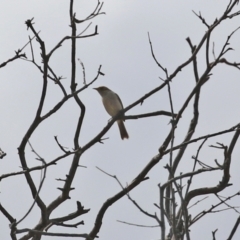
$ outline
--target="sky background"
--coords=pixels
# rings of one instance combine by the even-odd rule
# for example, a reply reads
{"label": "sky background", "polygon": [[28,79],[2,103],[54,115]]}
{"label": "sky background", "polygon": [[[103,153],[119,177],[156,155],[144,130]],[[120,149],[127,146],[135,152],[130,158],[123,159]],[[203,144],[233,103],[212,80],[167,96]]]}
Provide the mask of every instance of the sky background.
{"label": "sky background", "polygon": [[[164,74],[152,59],[148,38],[149,32],[156,58],[171,74],[179,65],[190,57],[191,51],[185,39],[189,36],[193,44],[198,44],[207,29],[192,11],[200,12],[209,24],[221,16],[229,1],[187,0],[183,1],[173,0],[136,0],[126,1],[106,0],[102,10],[105,14],[95,18],[86,33],[91,34],[97,24],[99,35],[91,38],[79,39],[77,43],[77,56],[85,65],[87,82],[91,81],[96,75],[100,64],[105,75],[100,77],[96,82],[79,95],[87,109],[79,144],[84,145],[103,129],[109,118],[102,105],[100,96],[92,87],[107,86],[119,94],[125,107],[127,106],[163,82],[158,78],[165,78]],[[76,201],[80,201],[84,207],[92,210],[78,219],[83,220],[86,224],[75,229],[50,228],[51,232],[65,232],[88,233],[94,225],[96,214],[107,198],[111,197],[121,189],[115,180],[97,170],[96,166],[111,174],[116,175],[123,185],[130,183],[158,151],[170,129],[169,118],[164,116],[135,120],[128,120],[125,124],[131,139],[121,141],[116,124],[104,135],[110,138],[103,144],[96,144],[82,156],[80,163],[88,168],[79,168],[73,185],[76,189],[71,192],[71,200],[65,202],[51,217],[58,217],[76,210]],[[0,174],[19,171],[20,165],[17,149],[23,136],[34,118],[41,94],[42,76],[37,68],[29,62],[18,59],[0,70],[0,109],[1,113],[0,136],[0,146],[8,155],[0,161]],[[69,1],[23,0],[18,5],[10,1],[1,1],[0,27],[1,31],[0,46],[0,63],[14,56],[14,51],[24,46],[28,40],[28,36],[34,36],[24,23],[28,19],[34,18],[34,26],[44,41],[48,53],[65,35],[70,35],[69,18]],[[193,136],[197,137],[229,128],[238,123],[240,117],[239,108],[240,74],[239,70],[220,64],[214,71],[208,83],[204,85],[201,93],[199,126]],[[48,162],[62,153],[53,139],[56,135],[63,146],[73,149],[73,137],[79,111],[72,99],[63,106],[61,110],[40,125],[31,138],[31,142],[35,150]],[[154,221],[141,214],[125,196],[107,210],[99,235],[100,239],[109,240],[131,239],[146,240],[156,240],[160,238],[159,228],[140,228],[119,223],[118,220],[145,225],[158,225]],[[16,219],[20,219],[30,207],[32,200],[24,175],[2,180],[0,184],[0,202]],[[159,203],[158,183],[164,184],[167,179],[167,171],[163,168],[168,162],[170,156],[165,156],[160,162],[148,175],[151,178],[132,191],[130,195],[146,210],[151,213],[158,212],[153,203]],[[207,216],[191,227],[191,238],[196,239],[212,239],[211,232],[218,227],[217,239],[226,239],[239,214],[230,210]],[[41,198],[48,204],[61,193],[56,189],[63,185],[55,178],[64,178],[70,165],[72,158],[68,157],[54,166],[48,168],[46,181],[41,192]],[[192,66],[191,64],[174,79],[171,85],[175,113],[179,110],[195,83]],[[70,54],[70,41],[65,41],[52,57],[50,63],[56,74],[65,78],[62,82],[69,92],[71,71]],[[129,111],[126,115],[130,115],[162,110],[171,111],[166,88],[145,101],[143,105],[139,105]],[[228,145],[233,133],[209,139],[200,155],[200,159],[207,164],[214,166],[214,159],[222,162],[222,151],[207,147],[218,142]],[[212,35],[211,44],[215,43],[215,53],[219,52],[228,35],[239,26],[239,18],[225,21]],[[240,187],[239,167],[239,142],[232,157],[231,181],[235,185],[228,188],[220,195],[227,196],[236,193]],[[175,144],[181,143],[186,134],[192,114],[191,104],[189,109],[184,113],[176,131]],[[191,171],[193,161],[191,157],[195,155],[200,142],[189,146],[176,174]],[[216,186],[221,178],[221,173],[207,173],[196,178],[192,187]],[[95,7],[97,1],[89,0],[74,2],[74,10],[78,19],[85,18]],[[62,97],[62,92],[50,81],[44,111],[49,111]],[[235,51],[228,52],[227,56],[230,61],[240,62],[240,32],[236,32],[230,42]],[[28,217],[18,228],[34,227],[39,219],[39,210],[35,208]],[[203,210],[207,210],[216,199],[213,195],[190,210],[193,216]],[[0,215],[1,239],[9,239],[9,223],[4,216]],[[26,151],[29,167],[40,165],[28,146]],[[200,75],[205,67],[205,52],[201,51],[198,59]],[[77,63],[77,82],[79,87],[83,86],[82,67]],[[41,63],[39,45],[35,40],[33,44],[36,62]],[[41,173],[36,171],[32,175],[37,185],[40,181]],[[78,26],[78,34],[87,26],[89,22]],[[230,203],[235,206],[239,205],[239,198],[235,198]],[[28,46],[25,50],[27,57],[32,59],[30,50]],[[238,232],[234,239],[238,239],[240,235]],[[45,237],[42,239],[59,239]],[[214,59],[211,54],[210,61]]]}

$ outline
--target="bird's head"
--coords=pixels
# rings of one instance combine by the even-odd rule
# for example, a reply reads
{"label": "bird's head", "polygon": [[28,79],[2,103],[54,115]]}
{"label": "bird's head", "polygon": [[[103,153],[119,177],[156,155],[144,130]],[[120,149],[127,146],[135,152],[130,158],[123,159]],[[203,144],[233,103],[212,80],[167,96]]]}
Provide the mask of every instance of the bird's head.
{"label": "bird's head", "polygon": [[101,87],[93,88],[94,89],[98,91],[100,95],[102,95],[107,92],[112,90],[110,90],[110,89],[104,86],[99,86]]}

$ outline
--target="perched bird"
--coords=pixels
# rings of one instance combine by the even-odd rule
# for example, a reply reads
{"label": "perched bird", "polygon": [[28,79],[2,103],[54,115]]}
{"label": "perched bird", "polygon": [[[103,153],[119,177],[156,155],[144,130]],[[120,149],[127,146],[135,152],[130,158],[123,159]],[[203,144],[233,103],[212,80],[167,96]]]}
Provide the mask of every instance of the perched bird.
{"label": "perched bird", "polygon": [[[109,115],[113,117],[114,116],[121,110],[123,109],[123,105],[121,101],[121,100],[117,94],[108,88],[104,86],[100,86],[102,87],[95,88],[93,89],[97,90],[100,95],[101,95],[103,104],[105,108]],[[117,122],[119,128],[120,134],[122,139],[126,138],[128,139],[129,137],[124,124],[123,120],[119,119]]]}

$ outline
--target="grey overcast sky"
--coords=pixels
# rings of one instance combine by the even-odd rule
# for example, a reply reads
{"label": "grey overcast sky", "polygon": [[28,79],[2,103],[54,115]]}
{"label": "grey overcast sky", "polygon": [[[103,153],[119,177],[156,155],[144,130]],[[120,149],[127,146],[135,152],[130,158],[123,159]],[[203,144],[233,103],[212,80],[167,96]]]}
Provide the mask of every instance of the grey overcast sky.
{"label": "grey overcast sky", "polygon": [[[161,84],[160,78],[165,78],[164,74],[155,63],[152,57],[148,40],[149,32],[157,60],[172,73],[182,62],[187,60],[191,53],[185,38],[190,37],[193,44],[197,44],[207,29],[192,11],[200,12],[207,22],[211,23],[222,14],[229,1],[220,0],[150,0],[105,0],[102,11],[106,13],[95,18],[86,33],[90,34],[98,24],[99,36],[77,40],[77,56],[85,64],[87,83],[94,78],[100,65],[105,76],[101,76],[94,84],[80,95],[87,109],[80,144],[83,145],[95,136],[106,124],[109,118],[104,109],[99,96],[91,87],[107,86],[119,94],[125,107],[130,104],[152,89]],[[75,202],[80,201],[85,208],[91,208],[90,212],[82,217],[86,225],[68,231],[79,233],[89,232],[93,227],[96,214],[105,200],[118,192],[120,188],[116,181],[96,169],[97,166],[109,173],[117,176],[123,185],[132,181],[143,167],[158,153],[158,148],[170,130],[169,117],[159,117],[125,122],[130,136],[129,140],[121,141],[116,124],[105,135],[110,138],[103,144],[97,144],[82,156],[80,164],[88,167],[79,169],[73,185],[76,189],[71,194],[71,199],[62,205],[58,211],[54,212],[52,217],[58,217],[75,210]],[[34,65],[26,61],[18,60],[0,69],[0,110],[1,114],[0,135],[0,146],[8,155],[0,161],[0,174],[18,171],[20,165],[17,149],[24,134],[35,116],[42,85],[42,76]],[[29,36],[33,36],[24,23],[28,19],[34,18],[34,26],[44,41],[48,52],[66,35],[70,35],[69,18],[69,1],[23,0],[19,1],[0,1],[0,63],[12,57],[15,51],[25,45]],[[194,136],[197,137],[229,128],[240,121],[240,103],[239,99],[240,85],[240,72],[235,69],[222,66],[215,69],[209,82],[203,88],[201,97],[199,126]],[[157,225],[154,221],[142,215],[125,196],[107,211],[99,237],[105,240],[125,240],[130,239],[147,240],[158,240],[160,235],[158,228],[139,228],[116,222],[120,220],[145,225]],[[62,145],[72,149],[74,145],[72,141],[79,112],[71,99],[59,112],[42,124],[32,136],[31,142],[36,151],[48,162],[61,153],[54,140],[56,134]],[[24,175],[3,180],[0,184],[0,201],[16,219],[20,219],[30,207],[32,200]],[[168,172],[163,168],[169,160],[166,156],[149,174],[150,179],[131,192],[131,196],[147,211],[153,213],[158,211],[152,204],[159,201],[157,184],[166,182]],[[226,239],[238,215],[231,210],[218,213],[218,218],[213,213],[191,227],[191,239],[212,239],[211,232],[218,228],[217,239]],[[47,177],[40,196],[49,204],[59,193],[57,188],[63,185],[54,179],[64,178],[71,161],[70,157],[47,170]],[[192,65],[177,76],[172,85],[172,90],[174,109],[177,112],[195,83]],[[57,75],[66,78],[62,81],[66,87],[70,87],[70,41],[66,41],[55,53],[50,63]],[[130,111],[126,115],[162,110],[170,111],[167,88]],[[225,21],[214,33],[211,40],[215,42],[215,51],[219,52],[228,35],[239,26],[239,19]],[[240,187],[239,142],[233,157],[230,182],[239,183],[224,191],[223,195],[228,196],[238,191]],[[81,19],[87,16],[95,6],[97,1],[89,0],[75,0],[74,9],[77,18]],[[62,95],[57,86],[50,83],[44,110],[48,111],[61,99]],[[214,159],[222,160],[222,151],[206,147],[201,154],[201,160],[210,165],[214,165]],[[176,131],[176,144],[183,140],[192,114],[192,107],[182,117],[182,121]],[[189,148],[177,173],[190,171],[192,166],[192,157],[196,152],[198,142]],[[211,173],[195,179],[194,187],[216,185],[221,175]],[[231,46],[236,50],[228,53],[228,59],[240,62],[240,31],[231,38]],[[39,211],[36,206],[27,219],[18,228],[34,227],[39,218]],[[10,239],[8,222],[4,216],[0,214],[0,239]],[[191,209],[193,215],[210,207],[215,198],[211,197]],[[208,141],[207,146],[219,141],[227,145],[232,135],[228,134]],[[28,146],[26,154],[29,166],[40,165]],[[200,74],[206,65],[203,51],[198,59]],[[77,64],[78,87],[83,85],[82,68]],[[33,43],[36,61],[41,62],[38,42]],[[33,177],[37,184],[40,180],[40,172],[33,172]],[[87,26],[88,22],[78,26],[79,33]],[[239,199],[233,199],[231,204],[239,206]],[[52,232],[69,230],[53,227]],[[25,52],[30,60],[31,54],[28,46]],[[236,239],[240,239],[240,233],[236,233]],[[42,239],[60,239],[46,237]]]}

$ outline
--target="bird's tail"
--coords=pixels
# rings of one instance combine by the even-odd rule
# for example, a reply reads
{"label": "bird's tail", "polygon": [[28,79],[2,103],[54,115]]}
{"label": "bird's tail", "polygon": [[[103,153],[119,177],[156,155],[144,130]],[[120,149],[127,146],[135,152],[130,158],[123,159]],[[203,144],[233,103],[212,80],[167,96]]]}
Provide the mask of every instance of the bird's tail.
{"label": "bird's tail", "polygon": [[129,137],[129,136],[126,129],[123,121],[121,120],[119,120],[117,121],[120,133],[122,139],[126,138],[127,140]]}

